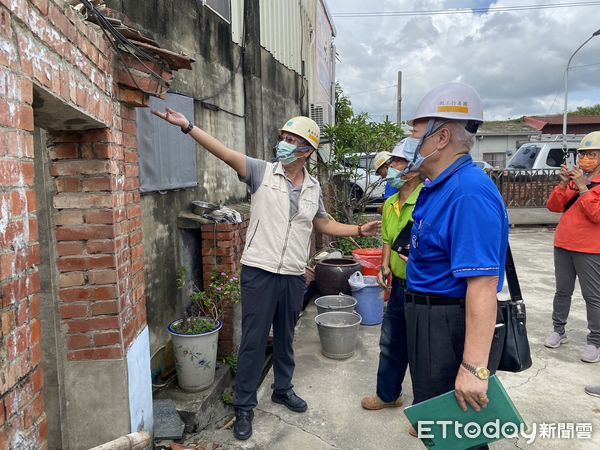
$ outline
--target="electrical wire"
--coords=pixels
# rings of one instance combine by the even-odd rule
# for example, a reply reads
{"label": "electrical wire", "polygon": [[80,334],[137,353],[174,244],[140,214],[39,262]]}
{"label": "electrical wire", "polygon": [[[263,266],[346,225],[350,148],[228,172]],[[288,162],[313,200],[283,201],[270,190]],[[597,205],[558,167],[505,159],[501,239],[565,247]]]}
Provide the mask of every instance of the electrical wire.
{"label": "electrical wire", "polygon": [[331,15],[337,18],[380,17],[420,16],[439,15],[465,14],[482,13],[490,13],[512,11],[521,11],[563,8],[578,7],[595,6],[600,5],[600,2],[592,1],[594,2],[579,2],[559,3],[515,6],[504,6],[484,8],[465,8],[445,9],[414,11],[392,11],[370,12],[346,12],[334,13]]}
{"label": "electrical wire", "polygon": [[128,38],[124,37],[92,3],[88,0],[79,0],[85,6],[89,13],[93,15],[97,23],[115,50],[121,63],[123,64],[137,88],[141,91],[147,94],[156,94],[142,90],[122,57],[119,45],[123,46],[127,52],[137,59],[152,75],[168,84],[170,81],[165,79],[146,64],[140,57],[150,61],[157,65],[162,66],[164,63],[146,52],[131,42]]}

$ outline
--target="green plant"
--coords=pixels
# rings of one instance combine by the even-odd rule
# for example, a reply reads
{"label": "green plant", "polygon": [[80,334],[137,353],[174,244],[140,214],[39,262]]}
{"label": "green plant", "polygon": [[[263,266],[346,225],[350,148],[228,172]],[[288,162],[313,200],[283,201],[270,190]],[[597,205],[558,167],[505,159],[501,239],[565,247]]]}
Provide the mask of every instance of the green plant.
{"label": "green plant", "polygon": [[[367,113],[354,114],[350,99],[345,95],[341,86],[336,82],[336,89],[335,124],[324,128],[323,133],[326,141],[332,145],[327,158],[319,158],[317,164],[312,170],[318,177],[323,188],[327,208],[336,220],[346,223],[351,223],[362,216],[376,184],[372,183],[367,187],[365,192],[359,192],[358,182],[364,175],[364,170],[360,166],[361,159],[359,155],[384,150],[391,151],[400,140],[403,134],[402,129],[396,123],[386,120],[382,122],[373,122]],[[371,172],[372,182],[378,177]]]}
{"label": "green plant", "polygon": [[[376,237],[363,237],[361,238],[354,238],[354,241],[359,244],[361,248],[382,248],[382,242],[380,238]],[[358,248],[356,244],[350,239],[346,238],[341,238],[337,240],[337,248],[345,255],[351,255],[352,251]]]}
{"label": "green plant", "polygon": [[230,355],[223,358],[223,362],[228,365],[233,376],[235,376],[237,372],[237,356],[235,355]]}
{"label": "green plant", "polygon": [[228,388],[223,391],[222,396],[222,400],[226,406],[232,406],[234,401],[234,397],[233,392],[231,388]]}
{"label": "green plant", "polygon": [[241,297],[239,277],[225,272],[214,272],[212,276],[211,281],[205,290],[200,290],[193,281],[187,281],[187,268],[183,267],[178,270],[176,282],[178,289],[186,289],[190,299],[190,303],[186,309],[185,316],[182,321],[173,326],[174,331],[180,334],[201,334],[215,330],[223,315],[223,310],[226,305],[239,302]]}

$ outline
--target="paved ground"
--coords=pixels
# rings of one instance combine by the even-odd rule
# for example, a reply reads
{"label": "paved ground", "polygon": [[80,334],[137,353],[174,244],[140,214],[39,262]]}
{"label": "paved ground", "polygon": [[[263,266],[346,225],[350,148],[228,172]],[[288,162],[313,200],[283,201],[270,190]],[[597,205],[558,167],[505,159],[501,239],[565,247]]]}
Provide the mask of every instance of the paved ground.
{"label": "paved ground", "polygon": [[[361,327],[356,355],[345,361],[329,360],[320,354],[320,344],[314,320],[315,308],[310,304],[298,327],[295,346],[297,366],[294,380],[296,391],[309,402],[309,410],[303,414],[296,414],[270,401],[272,374],[268,375],[259,391],[259,406],[256,411],[253,437],[245,442],[236,442],[229,431],[219,431],[209,437],[216,442],[223,442],[225,448],[270,449],[413,449],[424,448],[420,442],[407,434],[407,423],[401,408],[374,412],[363,410],[360,406],[360,397],[374,393],[378,354],[379,327]],[[495,449],[524,448],[539,449],[585,449],[600,448],[600,399],[587,396],[583,391],[583,385],[594,382],[600,384],[600,364],[585,364],[578,359],[585,344],[586,330],[585,308],[580,292],[576,291],[567,330],[571,342],[556,350],[545,349],[542,342],[551,330],[551,309],[554,287],[552,247],[552,233],[545,230],[517,230],[510,236],[529,315],[529,334],[535,361],[532,368],[520,374],[501,373],[500,377],[527,424],[591,422],[594,430],[591,439],[545,439],[538,437],[531,446],[521,440],[502,441],[491,446]],[[406,404],[412,403],[410,380],[405,380]]]}

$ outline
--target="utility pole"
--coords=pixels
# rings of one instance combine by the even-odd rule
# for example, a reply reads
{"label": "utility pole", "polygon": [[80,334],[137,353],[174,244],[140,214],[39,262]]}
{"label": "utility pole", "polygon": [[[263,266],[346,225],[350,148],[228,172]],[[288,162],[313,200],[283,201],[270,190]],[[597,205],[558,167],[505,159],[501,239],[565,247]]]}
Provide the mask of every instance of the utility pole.
{"label": "utility pole", "polygon": [[399,127],[401,124],[401,113],[402,91],[402,71],[398,71],[397,92],[397,123]]}

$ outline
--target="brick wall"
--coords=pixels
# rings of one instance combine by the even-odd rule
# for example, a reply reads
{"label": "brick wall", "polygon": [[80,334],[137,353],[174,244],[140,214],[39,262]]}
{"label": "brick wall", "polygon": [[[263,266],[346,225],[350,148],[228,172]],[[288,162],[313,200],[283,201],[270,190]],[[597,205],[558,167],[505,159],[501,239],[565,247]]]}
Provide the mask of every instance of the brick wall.
{"label": "brick wall", "polygon": [[[202,243],[202,256],[203,282],[205,286],[210,282],[211,275],[216,271],[231,273],[239,273],[241,266],[240,260],[244,248],[247,228],[249,221],[249,213],[242,208],[242,222],[238,224],[211,224],[203,225],[201,229]],[[230,304],[224,311],[223,326],[219,334],[219,343],[218,352],[220,356],[230,355],[235,351],[233,338],[234,328],[234,319],[233,308]]]}
{"label": "brick wall", "polygon": [[[83,21],[81,16],[61,0],[0,0],[0,353],[0,448],[46,448],[47,420],[44,413],[40,312],[40,256],[37,209],[34,185],[34,85],[49,93],[61,103],[79,111],[107,127],[101,130],[50,134],[49,145],[51,169],[57,194],[52,201],[57,260],[48,262],[56,265],[60,274],[58,279],[60,320],[68,360],[120,359],[146,322],[143,269],[143,252],[134,106],[146,105],[149,97],[128,86],[129,75],[115,69],[115,56],[99,28]],[[142,84],[147,76],[137,74]]]}

